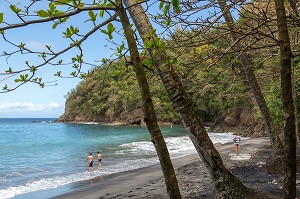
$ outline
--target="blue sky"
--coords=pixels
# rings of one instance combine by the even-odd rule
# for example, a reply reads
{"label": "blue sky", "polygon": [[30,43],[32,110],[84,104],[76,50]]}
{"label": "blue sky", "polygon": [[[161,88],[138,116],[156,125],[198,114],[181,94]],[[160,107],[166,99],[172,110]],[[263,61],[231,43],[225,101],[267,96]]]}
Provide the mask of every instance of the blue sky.
{"label": "blue sky", "polygon": [[[58,71],[62,71],[62,75],[68,75],[73,71],[71,66],[53,66],[49,65],[39,69],[37,73],[38,77],[42,77],[45,82],[55,82],[42,89],[37,84],[27,84],[22,86],[16,90],[8,93],[0,93],[0,118],[41,117],[47,117],[56,118],[63,114],[65,102],[65,95],[80,82],[80,78],[58,78],[53,75]],[[36,24],[16,29],[6,30],[5,35],[9,40],[17,44],[24,43],[26,47],[34,51],[46,51],[45,45],[49,45],[56,52],[62,50],[70,45],[70,40],[63,38],[63,32],[71,25],[80,29],[79,33],[83,34],[90,30],[94,25],[90,22],[85,22],[89,17],[87,11],[69,19],[67,24],[57,26],[55,30],[52,29],[53,22],[41,24]],[[115,52],[110,49],[116,49],[116,44],[107,41],[107,36],[98,31],[87,39],[82,46],[84,50],[84,61],[91,63],[98,64],[102,58],[109,58]],[[28,61],[30,65],[37,65],[41,63],[41,58],[36,55],[27,55],[15,54],[9,58],[0,57],[0,74],[10,67],[15,71],[26,68],[25,62]],[[4,13],[4,22],[8,22],[11,24],[22,22],[10,11],[8,1],[24,9],[24,4],[27,5],[32,1],[26,0],[4,0],[0,2],[0,13]],[[3,54],[3,51],[12,52],[17,49],[0,38],[0,54]],[[4,80],[7,76],[0,75],[0,90],[7,83],[10,89],[14,84],[14,78]],[[72,56],[76,55],[79,51],[73,50],[57,58],[68,62]],[[48,1],[38,1],[37,7],[32,7],[32,10],[48,9]],[[124,41],[124,37],[120,34],[114,33],[114,41],[120,45]],[[152,13],[158,12],[158,5],[154,5],[150,8]],[[82,68],[82,72],[86,72],[94,67],[86,65]],[[113,22],[119,31],[120,29],[120,22]],[[98,22],[104,21],[98,17]],[[155,27],[159,29],[156,24],[151,24]],[[1,27],[6,26],[2,22]],[[56,84],[55,87],[50,85]],[[202,16],[208,15],[206,13]]]}
{"label": "blue sky", "polygon": [[[70,66],[46,66],[38,71],[38,77],[42,77],[44,81],[55,81],[56,86],[48,86],[41,88],[35,84],[27,84],[20,87],[14,91],[6,93],[0,93],[0,118],[12,117],[16,118],[25,117],[46,117],[57,118],[64,112],[65,96],[70,90],[76,87],[80,80],[79,78],[58,78],[53,76],[58,71],[62,71],[64,75],[68,75],[73,71]],[[6,37],[17,44],[25,43],[27,48],[38,51],[45,50],[45,45],[50,45],[53,49],[57,51],[61,50],[70,44],[69,40],[63,37],[63,31],[72,24],[74,27],[78,26],[82,34],[91,28],[93,24],[83,22],[88,19],[88,13],[83,13],[73,19],[70,19],[68,25],[59,26],[54,30],[51,29],[53,23],[49,23],[38,25],[33,25],[22,28],[9,30],[5,31]],[[108,58],[114,52],[109,48],[117,48],[112,44],[107,42],[105,35],[99,32],[91,36],[84,44],[84,60],[95,63],[103,58]],[[25,68],[25,61],[29,61],[30,65],[37,65],[41,62],[41,58],[32,55],[24,56],[20,54],[16,54],[7,59],[4,57],[0,57],[0,73],[2,73],[10,67],[14,70]],[[0,13],[4,13],[4,21],[8,21],[11,23],[18,23],[21,21],[6,11],[10,11],[6,1],[0,1]],[[17,50],[0,38],[0,43],[1,49],[0,54],[3,54],[3,51],[11,52]],[[14,83],[14,79],[9,79],[1,82],[6,76],[1,75],[0,82],[1,89],[6,83],[10,88]],[[76,55],[78,51],[73,50],[58,58],[70,61],[70,57]],[[85,65],[82,71],[85,72],[91,69],[91,66]],[[18,2],[27,3],[31,1],[12,1],[22,8],[22,4],[17,4]],[[115,37],[119,42],[123,39],[115,35]],[[5,24],[0,24],[1,28]]]}

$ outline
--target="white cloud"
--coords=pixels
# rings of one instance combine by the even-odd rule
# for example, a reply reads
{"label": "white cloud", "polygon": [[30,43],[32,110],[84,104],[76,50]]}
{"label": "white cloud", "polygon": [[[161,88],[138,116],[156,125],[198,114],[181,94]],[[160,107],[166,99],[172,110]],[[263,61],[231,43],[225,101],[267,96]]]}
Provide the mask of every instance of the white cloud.
{"label": "white cloud", "polygon": [[10,112],[34,112],[47,111],[60,108],[61,106],[61,105],[55,102],[51,102],[48,104],[36,104],[29,102],[0,102],[0,112],[5,112],[9,111]]}
{"label": "white cloud", "polygon": [[25,47],[30,49],[32,50],[43,51],[47,51],[47,47],[46,49],[45,45],[52,46],[53,48],[53,44],[51,43],[44,43],[37,41],[31,41],[27,43],[26,43]]}

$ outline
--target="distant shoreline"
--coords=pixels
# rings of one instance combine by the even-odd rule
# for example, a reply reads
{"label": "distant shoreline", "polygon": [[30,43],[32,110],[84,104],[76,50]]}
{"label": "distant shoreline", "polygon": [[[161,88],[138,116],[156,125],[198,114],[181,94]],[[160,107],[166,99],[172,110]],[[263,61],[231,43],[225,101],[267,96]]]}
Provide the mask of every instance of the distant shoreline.
{"label": "distant shoreline", "polygon": [[[104,122],[99,122],[83,121],[69,121],[71,122],[57,121],[56,120],[53,122],[57,123],[61,123],[76,124],[98,124],[103,125],[120,126],[146,126],[146,123],[142,122],[138,125],[139,124],[131,124],[124,122],[110,122],[112,123]],[[182,125],[180,124],[176,124],[165,122],[159,122],[157,123],[161,126],[165,126]]]}

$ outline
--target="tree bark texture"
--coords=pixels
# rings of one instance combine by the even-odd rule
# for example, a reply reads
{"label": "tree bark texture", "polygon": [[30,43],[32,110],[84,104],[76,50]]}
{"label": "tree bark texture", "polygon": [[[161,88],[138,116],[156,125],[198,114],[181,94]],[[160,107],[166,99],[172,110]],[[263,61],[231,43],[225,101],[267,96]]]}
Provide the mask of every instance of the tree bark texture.
{"label": "tree bark texture", "polygon": [[296,198],[296,143],[295,124],[295,120],[293,100],[292,84],[291,67],[291,58],[292,56],[290,44],[290,40],[288,32],[287,22],[284,3],[282,0],[275,0],[275,5],[277,18],[278,34],[278,39],[280,48],[281,60],[280,64],[281,66],[281,91],[283,108],[284,126],[284,154],[285,162],[284,169],[285,173],[284,178],[284,199],[292,199]]}
{"label": "tree bark texture", "polygon": [[295,132],[297,140],[296,145],[296,146],[300,147],[300,139],[299,124],[298,120],[299,116],[298,107],[299,105],[298,98],[295,86],[295,70],[294,68],[292,73],[293,95],[294,108],[295,120]]}
{"label": "tree bark texture", "polygon": [[132,29],[127,16],[126,11],[123,7],[121,0],[117,0],[117,4],[119,8],[118,12],[125,34],[127,40],[134,69],[138,80],[138,84],[141,92],[143,103],[144,120],[151,135],[151,140],[155,147],[157,154],[159,158],[166,185],[168,195],[172,199],[181,199],[181,195],[179,189],[175,173],[169,154],[166,144],[159,127],[155,113],[149,88],[144,69],[142,65],[134,37]]}
{"label": "tree bark texture", "polygon": [[[278,135],[274,130],[272,122],[272,119],[266,102],[261,91],[261,90],[254,73],[252,69],[252,65],[247,54],[243,52],[243,48],[241,43],[236,43],[233,47],[235,51],[240,52],[240,58],[242,65],[242,69],[246,77],[246,79],[251,89],[261,113],[267,128],[267,132],[269,136],[275,153],[282,154],[282,147],[283,147]],[[230,31],[233,41],[238,41],[239,37],[240,36],[236,33],[239,32],[236,27],[228,6],[227,5],[225,0],[218,0],[221,9],[227,25]]]}
{"label": "tree bark texture", "polygon": [[[219,153],[215,148],[208,135],[203,124],[192,105],[184,89],[180,79],[171,65],[166,63],[166,50],[160,51],[154,48],[149,48],[148,51],[154,61],[154,64],[166,89],[176,111],[180,114],[181,120],[187,131],[200,157],[205,164],[213,180],[215,187],[215,198],[233,198],[237,199],[242,198],[256,198],[259,196],[246,187],[227,169],[225,167]],[[150,37],[147,35],[154,30],[146,14],[140,4],[137,4],[135,0],[123,0],[139,33],[144,41],[147,39],[154,39],[158,37],[155,34]],[[258,195],[262,198],[270,198],[270,197],[263,195]]]}

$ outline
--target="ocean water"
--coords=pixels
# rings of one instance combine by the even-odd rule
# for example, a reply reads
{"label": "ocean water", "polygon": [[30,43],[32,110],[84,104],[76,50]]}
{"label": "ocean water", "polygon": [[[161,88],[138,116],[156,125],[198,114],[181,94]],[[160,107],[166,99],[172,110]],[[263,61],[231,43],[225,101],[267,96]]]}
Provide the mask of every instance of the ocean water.
{"label": "ocean water", "polygon": [[[131,170],[152,165],[159,163],[156,154],[155,150],[150,140],[150,136],[146,127],[138,126],[117,126],[103,125],[91,123],[83,124],[75,124],[53,123],[54,119],[45,118],[7,119],[0,118],[0,199],[13,198],[34,198],[29,193],[39,192],[43,190],[50,190],[52,194],[61,187],[80,181],[91,179],[98,176],[103,176],[124,171]],[[196,152],[185,130],[182,126],[163,126],[161,129],[166,141],[171,157],[176,158],[196,153]],[[92,153],[96,159],[98,149],[102,154],[102,169],[97,169],[97,160],[94,162],[94,172],[88,171],[86,160],[87,154]],[[232,133],[208,133],[214,143],[218,142],[223,143],[232,141]],[[44,194],[43,198],[48,198],[48,196]]]}

